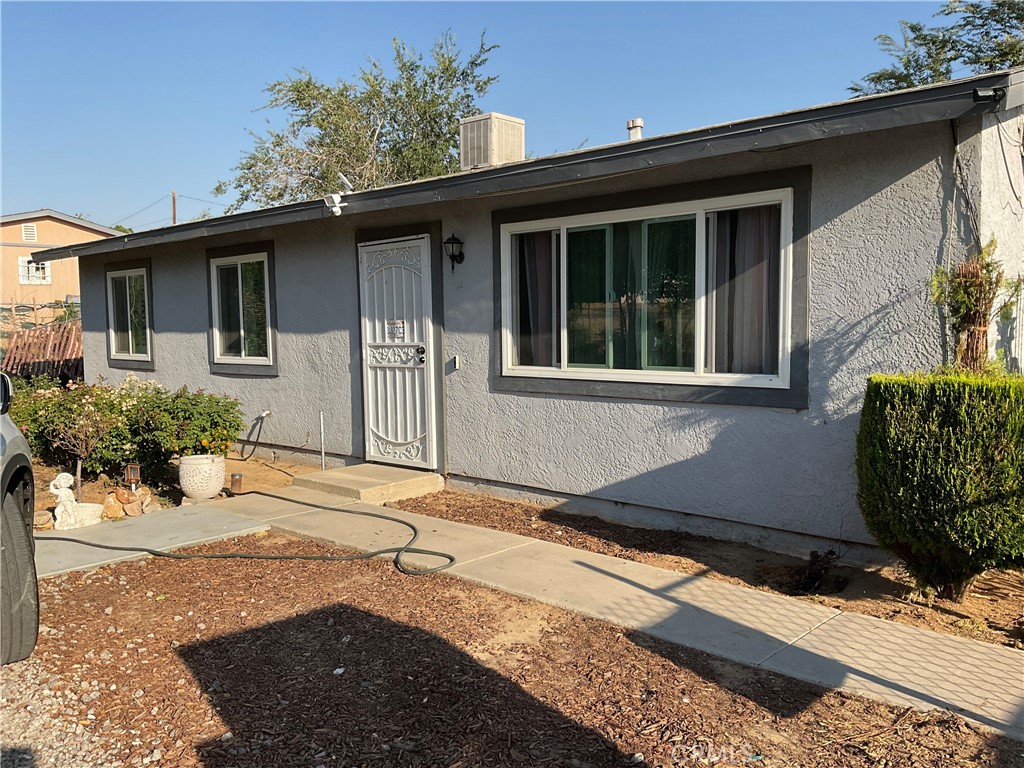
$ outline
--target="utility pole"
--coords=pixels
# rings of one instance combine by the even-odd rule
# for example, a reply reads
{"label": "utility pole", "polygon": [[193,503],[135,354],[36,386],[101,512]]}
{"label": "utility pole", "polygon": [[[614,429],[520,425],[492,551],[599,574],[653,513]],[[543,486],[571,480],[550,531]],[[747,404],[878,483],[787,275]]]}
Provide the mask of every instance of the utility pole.
{"label": "utility pole", "polygon": [[172,225],[176,225],[176,191],[172,190],[171,194],[172,210]]}

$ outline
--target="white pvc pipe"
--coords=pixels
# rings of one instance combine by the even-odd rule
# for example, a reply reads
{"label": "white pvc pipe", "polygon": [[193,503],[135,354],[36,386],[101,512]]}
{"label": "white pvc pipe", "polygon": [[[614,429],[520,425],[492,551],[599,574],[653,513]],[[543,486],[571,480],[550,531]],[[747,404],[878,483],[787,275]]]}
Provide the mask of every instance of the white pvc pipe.
{"label": "white pvc pipe", "polygon": [[320,447],[321,467],[321,471],[326,471],[325,444],[324,413],[321,409],[319,413],[320,425]]}

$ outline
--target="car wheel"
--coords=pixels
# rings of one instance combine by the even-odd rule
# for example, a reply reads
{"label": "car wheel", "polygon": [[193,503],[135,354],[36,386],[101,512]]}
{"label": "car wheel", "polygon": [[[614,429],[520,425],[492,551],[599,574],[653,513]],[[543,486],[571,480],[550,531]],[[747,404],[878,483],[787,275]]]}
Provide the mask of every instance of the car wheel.
{"label": "car wheel", "polygon": [[6,664],[22,660],[28,656],[35,647],[38,630],[38,592],[31,531],[26,524],[23,510],[15,493],[9,491],[4,493],[0,513],[0,598],[0,663]]}

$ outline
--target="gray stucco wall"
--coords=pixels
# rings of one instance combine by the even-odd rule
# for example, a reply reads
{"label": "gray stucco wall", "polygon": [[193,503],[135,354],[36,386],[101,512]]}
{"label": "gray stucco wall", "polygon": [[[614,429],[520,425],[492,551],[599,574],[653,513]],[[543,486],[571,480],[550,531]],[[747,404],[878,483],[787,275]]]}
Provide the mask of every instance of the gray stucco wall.
{"label": "gray stucco wall", "polygon": [[[140,378],[155,379],[171,389],[186,386],[240,397],[247,420],[269,409],[274,415],[265,421],[262,441],[319,450],[319,410],[324,409],[328,452],[353,456],[362,452],[362,425],[359,366],[359,316],[356,267],[343,229],[320,221],[268,230],[259,230],[239,236],[133,251],[130,259],[150,258],[152,274],[155,372],[136,372]],[[275,377],[211,375],[207,339],[210,324],[206,249],[212,247],[260,241],[274,240],[275,256],[279,375]],[[106,366],[105,262],[83,260],[81,268],[83,339],[86,378],[120,382],[127,371]]]}
{"label": "gray stucco wall", "polygon": [[[855,502],[854,443],[865,379],[872,372],[929,368],[942,361],[942,335],[925,287],[937,261],[962,257],[968,240],[962,195],[954,195],[952,130],[947,122],[819,142],[788,150],[745,154],[533,193],[325,220],[177,247],[147,249],[153,268],[156,370],[151,376],[170,386],[197,386],[241,396],[248,417],[272,409],[262,440],[273,444],[317,447],[317,410],[326,410],[328,452],[357,457],[362,449],[355,231],[439,220],[465,241],[466,262],[453,273],[444,267],[444,362],[458,354],[462,368],[444,367],[447,470],[454,475],[664,509],[846,541],[870,542]],[[491,216],[494,209],[563,200],[572,196],[620,193],[627,208],[631,190],[806,165],[813,167],[810,239],[809,351],[810,407],[803,411],[496,392],[491,383],[491,358],[499,352],[494,328],[493,283],[498,254],[493,254]],[[266,239],[275,240],[281,376],[271,379],[211,376],[207,360],[208,311],[205,248]],[[106,367],[102,263],[86,261],[81,265],[87,377],[120,380],[125,373]]]}

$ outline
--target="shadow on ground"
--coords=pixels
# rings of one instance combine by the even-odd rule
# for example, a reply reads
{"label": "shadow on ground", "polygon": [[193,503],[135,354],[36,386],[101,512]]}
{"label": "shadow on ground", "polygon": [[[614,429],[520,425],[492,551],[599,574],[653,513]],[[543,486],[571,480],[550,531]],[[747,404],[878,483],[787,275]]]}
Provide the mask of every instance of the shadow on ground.
{"label": "shadow on ground", "polygon": [[[951,710],[988,727],[1017,734],[1024,734],[1024,712],[1019,708],[1008,717],[1010,704],[1019,701],[1016,689],[1008,681],[1020,676],[1019,659],[1014,650],[992,648],[998,655],[998,667],[983,669],[973,668],[978,661],[960,653],[963,649],[943,641],[917,646],[925,658],[905,659],[904,634],[879,635],[870,621],[819,641],[827,651],[823,653],[788,643],[753,626],[735,621],[687,599],[685,589],[700,577],[689,574],[657,590],[584,561],[577,561],[578,566],[637,589],[674,611],[668,617],[624,634],[633,642],[753,702],[781,718],[792,717],[810,708],[827,690],[845,689],[876,696],[881,689],[889,700],[929,709]],[[680,645],[738,658],[753,666],[745,668],[711,659],[696,664]],[[1009,739],[992,742],[1000,748],[1015,749]],[[766,670],[809,682],[784,681]],[[655,641],[651,638],[670,638],[677,644]],[[792,630],[780,625],[782,634],[792,634]],[[990,714],[1005,705],[999,715]],[[917,632],[903,627],[902,633]],[[776,618],[784,625],[784,615]]]}
{"label": "shadow on ground", "polygon": [[0,750],[0,768],[35,768],[37,764],[32,750],[25,748],[7,748],[5,747]]}
{"label": "shadow on ground", "polygon": [[197,754],[208,768],[235,766],[435,765],[498,766],[539,764],[576,767],[622,765],[626,758],[600,735],[566,718],[508,680],[434,634],[341,604],[311,613],[180,648],[179,652],[233,736],[196,745]]}

